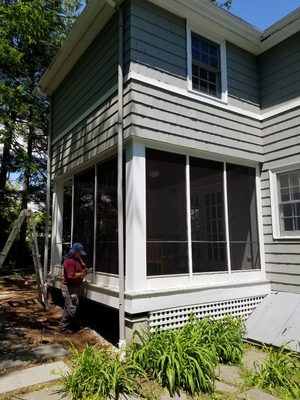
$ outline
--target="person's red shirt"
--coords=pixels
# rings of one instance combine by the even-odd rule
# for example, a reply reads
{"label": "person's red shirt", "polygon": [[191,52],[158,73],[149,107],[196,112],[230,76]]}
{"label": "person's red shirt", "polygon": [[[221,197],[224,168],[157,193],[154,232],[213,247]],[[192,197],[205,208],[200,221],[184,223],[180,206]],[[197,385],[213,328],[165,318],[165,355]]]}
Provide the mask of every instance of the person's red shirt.
{"label": "person's red shirt", "polygon": [[82,272],[83,270],[82,266],[84,265],[83,261],[81,259],[69,258],[64,260],[63,267],[64,270],[62,283],[73,287],[79,287],[84,279],[82,277],[76,278],[74,278],[75,274],[75,273]]}

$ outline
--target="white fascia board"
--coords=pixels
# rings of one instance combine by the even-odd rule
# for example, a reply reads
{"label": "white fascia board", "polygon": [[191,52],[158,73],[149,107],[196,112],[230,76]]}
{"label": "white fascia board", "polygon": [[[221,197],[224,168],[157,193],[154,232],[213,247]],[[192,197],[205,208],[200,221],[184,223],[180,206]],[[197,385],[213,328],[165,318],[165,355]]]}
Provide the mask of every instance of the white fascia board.
{"label": "white fascia board", "polygon": [[264,52],[269,49],[291,36],[300,31],[300,7],[279,21],[274,24],[263,32],[261,39],[261,49],[260,53]]}
{"label": "white fascia board", "polygon": [[152,3],[155,4],[184,19],[188,20],[190,24],[197,26],[209,33],[218,35],[236,45],[254,54],[260,54],[260,40],[262,33],[259,29],[254,27],[236,16],[206,0],[148,0]]}
{"label": "white fascia board", "polygon": [[51,96],[58,86],[71,70],[76,63],[104,26],[116,11],[104,0],[99,0],[95,1],[90,1],[80,16],[55,57],[50,65],[41,78],[38,84],[38,88],[43,94]]}

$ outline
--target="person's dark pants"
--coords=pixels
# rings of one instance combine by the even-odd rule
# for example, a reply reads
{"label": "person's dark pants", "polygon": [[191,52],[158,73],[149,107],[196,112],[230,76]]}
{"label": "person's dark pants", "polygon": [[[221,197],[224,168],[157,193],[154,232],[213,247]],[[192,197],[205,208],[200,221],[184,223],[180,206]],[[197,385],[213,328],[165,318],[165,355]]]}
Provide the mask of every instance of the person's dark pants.
{"label": "person's dark pants", "polygon": [[64,305],[62,318],[59,324],[59,331],[63,332],[67,329],[77,329],[76,312],[78,307],[79,301],[79,292],[80,288],[72,287],[64,284],[63,283],[61,287],[62,293],[64,300]]}

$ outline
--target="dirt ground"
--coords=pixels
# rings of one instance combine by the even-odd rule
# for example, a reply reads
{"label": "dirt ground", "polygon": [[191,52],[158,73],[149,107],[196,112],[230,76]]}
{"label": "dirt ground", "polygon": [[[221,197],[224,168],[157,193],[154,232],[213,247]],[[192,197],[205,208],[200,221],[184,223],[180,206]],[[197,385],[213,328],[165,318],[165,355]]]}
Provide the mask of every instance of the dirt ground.
{"label": "dirt ground", "polygon": [[[38,300],[38,295],[35,283],[29,280],[29,284],[26,286],[25,279],[20,276],[2,276],[0,279],[0,333],[2,344],[9,339],[12,344],[14,340],[14,331],[22,332],[21,338],[15,337],[16,342],[14,345],[18,350],[34,348],[41,345],[55,342],[61,344],[65,349],[69,348],[71,343],[76,349],[82,349],[87,343],[92,345],[97,343],[107,347],[109,343],[93,329],[87,326],[83,329],[71,335],[62,334],[57,331],[58,323],[62,314],[62,308],[50,302],[50,308],[46,312]],[[1,346],[0,353],[4,351],[10,351]]]}

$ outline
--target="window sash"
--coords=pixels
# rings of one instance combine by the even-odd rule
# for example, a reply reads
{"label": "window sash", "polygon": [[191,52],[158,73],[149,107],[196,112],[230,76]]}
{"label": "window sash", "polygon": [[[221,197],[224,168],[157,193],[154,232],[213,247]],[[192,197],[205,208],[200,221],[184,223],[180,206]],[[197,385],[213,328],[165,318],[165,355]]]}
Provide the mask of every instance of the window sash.
{"label": "window sash", "polygon": [[[221,98],[221,73],[220,50],[220,45],[192,32],[191,35],[191,50],[192,58],[191,62],[192,66],[191,71],[192,88],[200,92],[219,98]],[[198,57],[195,57],[195,51],[194,40],[198,41],[199,48],[198,49]],[[201,44],[206,44],[208,50],[204,52],[201,48]],[[212,59],[216,59],[216,66],[212,65],[210,61]],[[207,54],[207,62],[202,58],[203,54]],[[215,54],[211,55],[211,49],[215,48]],[[206,77],[203,75],[206,71]],[[210,78],[214,77],[214,79]]]}
{"label": "window sash", "polygon": [[300,233],[300,169],[299,169],[277,174],[277,183],[278,203],[279,225],[281,233],[287,235],[294,235]]}

